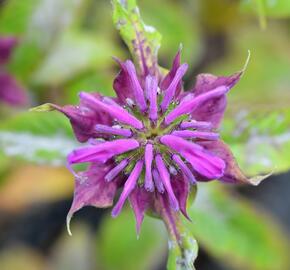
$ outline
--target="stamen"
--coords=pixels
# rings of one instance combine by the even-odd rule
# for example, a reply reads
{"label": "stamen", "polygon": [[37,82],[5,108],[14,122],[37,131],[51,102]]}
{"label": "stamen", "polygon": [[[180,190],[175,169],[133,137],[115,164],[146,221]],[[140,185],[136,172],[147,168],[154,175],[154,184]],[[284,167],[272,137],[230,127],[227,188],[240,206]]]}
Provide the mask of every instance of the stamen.
{"label": "stamen", "polygon": [[116,166],[106,174],[105,178],[106,182],[107,180],[108,182],[113,180],[123,169],[127,166],[129,161],[128,159],[125,159],[123,160]]}
{"label": "stamen", "polygon": [[168,171],[160,154],[158,154],[155,159],[156,165],[162,182],[168,194],[169,200],[172,208],[176,211],[180,210],[179,209],[179,205],[172,188],[170,181],[170,176]]}
{"label": "stamen", "polygon": [[186,72],[187,68],[188,70],[188,65],[186,64],[182,64],[178,69],[175,75],[175,76],[169,86],[164,92],[165,93],[164,96],[163,100],[160,106],[162,111],[163,112],[164,112],[168,109],[167,108],[175,94],[176,88],[178,84]]}
{"label": "stamen", "polygon": [[154,191],[154,186],[152,176],[152,170],[153,152],[153,147],[151,144],[147,144],[145,148],[145,182],[144,186],[147,191]]}
{"label": "stamen", "polygon": [[190,170],[180,157],[178,155],[174,154],[172,158],[176,163],[181,170],[183,174],[184,174],[186,178],[187,177],[190,183],[195,184],[196,184],[197,181],[196,180],[194,176]]}
{"label": "stamen", "polygon": [[155,169],[154,168],[152,172],[153,176],[153,179],[158,192],[162,194],[163,192],[164,194],[164,186],[160,178],[160,176],[157,170]]}
{"label": "stamen", "polygon": [[212,123],[203,121],[199,121],[191,120],[193,121],[183,122],[181,123],[180,126],[181,129],[193,128],[196,129],[212,129]]}
{"label": "stamen", "polygon": [[181,130],[183,131],[177,130],[179,131],[174,131],[173,130],[172,135],[178,136],[182,138],[195,138],[209,140],[215,140],[219,139],[219,135],[218,133],[210,132],[197,131],[187,130]]}
{"label": "stamen", "polygon": [[147,108],[145,100],[144,95],[143,89],[142,89],[138,79],[137,76],[134,64],[129,60],[128,59],[125,63],[126,68],[127,66],[127,71],[129,75],[130,80],[132,85],[132,88],[135,100],[137,104],[142,112],[145,112]]}
{"label": "stamen", "polygon": [[107,134],[116,135],[127,137],[131,137],[132,136],[132,132],[129,130],[128,129],[116,128],[104,125],[98,124],[95,126],[95,130],[98,132]]}
{"label": "stamen", "polygon": [[174,121],[175,119],[184,114],[192,113],[199,106],[206,101],[210,99],[216,98],[222,96],[227,92],[228,92],[230,88],[225,86],[220,86],[211,91],[199,95],[188,101],[186,101],[180,104],[165,117],[165,124],[167,125]]}
{"label": "stamen", "polygon": [[145,88],[150,105],[149,106],[149,116],[152,121],[156,121],[158,117],[158,110],[157,97],[157,93],[158,83],[156,78],[152,76],[149,75],[146,77]]}
{"label": "stamen", "polygon": [[83,92],[80,93],[80,98],[85,100],[86,102],[91,104],[91,105],[99,107],[108,113],[114,118],[118,120],[118,121],[122,123],[127,124],[138,129],[142,129],[144,127],[143,126],[142,122],[132,115],[127,111],[118,105],[119,106],[111,106],[107,104],[104,103],[93,96],[93,95]]}
{"label": "stamen", "polygon": [[126,98],[126,103],[127,103],[130,108],[131,106],[131,108],[135,106],[134,101],[132,99],[128,98]]}
{"label": "stamen", "polygon": [[121,211],[124,204],[127,198],[133,190],[135,187],[138,179],[141,173],[143,166],[143,161],[141,160],[139,160],[136,164],[129,177],[125,183],[123,190],[117,203],[113,209],[112,212],[112,217],[114,217],[118,216]]}

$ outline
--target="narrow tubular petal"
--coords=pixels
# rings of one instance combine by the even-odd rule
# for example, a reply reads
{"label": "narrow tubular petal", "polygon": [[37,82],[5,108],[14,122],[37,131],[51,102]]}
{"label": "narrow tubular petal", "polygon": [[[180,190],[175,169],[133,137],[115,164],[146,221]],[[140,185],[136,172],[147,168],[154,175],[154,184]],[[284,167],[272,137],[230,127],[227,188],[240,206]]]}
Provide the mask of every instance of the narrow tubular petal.
{"label": "narrow tubular petal", "polygon": [[196,180],[194,176],[190,170],[180,157],[178,155],[174,154],[172,158],[174,161],[178,166],[182,172],[184,176],[188,179],[190,183],[195,184],[196,184]]}
{"label": "narrow tubular petal", "polygon": [[123,190],[117,203],[113,209],[112,212],[112,216],[114,217],[118,216],[121,211],[124,204],[127,198],[133,190],[135,187],[142,170],[143,166],[143,161],[141,160],[139,160],[136,164],[130,175],[125,184]]}
{"label": "narrow tubular petal", "polygon": [[217,133],[211,132],[197,131],[187,130],[184,130],[180,131],[174,131],[173,130],[172,135],[178,136],[182,138],[186,138],[190,139],[191,138],[196,139],[194,138],[198,139],[211,140],[215,140],[219,139],[219,134]]}
{"label": "narrow tubular petal", "polygon": [[183,64],[178,68],[176,73],[172,81],[169,86],[164,92],[165,93],[164,96],[163,100],[161,104],[161,109],[164,113],[166,111],[168,106],[172,100],[172,99],[175,95],[175,92],[178,85],[182,78],[186,72],[188,68],[188,66],[187,64]]}
{"label": "narrow tubular petal", "polygon": [[148,191],[152,191],[154,190],[154,186],[152,176],[152,170],[153,152],[153,148],[152,144],[147,144],[145,148],[145,183],[144,185],[146,190]]}
{"label": "narrow tubular petal", "polygon": [[132,136],[132,132],[129,130],[128,129],[116,128],[104,125],[98,124],[95,126],[95,130],[98,132],[106,134],[117,135],[126,137],[130,137]]}
{"label": "narrow tubular petal", "polygon": [[112,117],[116,119],[122,123],[127,124],[138,129],[144,128],[142,122],[128,112],[120,106],[114,106],[106,104],[99,100],[89,93],[81,92],[80,94],[80,98],[86,101],[86,103],[87,103],[102,109],[112,116]]}
{"label": "narrow tubular petal", "polygon": [[225,86],[220,86],[209,92],[207,92],[196,97],[188,101],[186,101],[180,104],[165,117],[165,124],[169,124],[181,115],[191,113],[197,108],[204,102],[211,99],[219,97],[225,94],[229,91],[230,88]]}
{"label": "narrow tubular petal", "polygon": [[146,77],[145,88],[147,95],[147,97],[149,101],[149,116],[152,121],[156,121],[158,117],[158,110],[157,97],[157,93],[158,83],[156,78],[152,76],[149,75]]}
{"label": "narrow tubular petal", "polygon": [[154,183],[158,192],[160,193],[164,193],[164,186],[160,178],[160,176],[157,170],[158,169],[153,169],[153,171],[152,171]]}
{"label": "narrow tubular petal", "polygon": [[103,97],[102,101],[104,101],[102,102],[108,105],[112,105],[118,107],[119,107],[119,104],[112,99],[113,98],[108,97],[104,96],[106,97]]}
{"label": "narrow tubular petal", "polygon": [[127,71],[129,75],[130,80],[132,85],[132,88],[134,96],[136,103],[139,107],[142,112],[145,112],[147,108],[145,100],[144,93],[143,89],[142,89],[138,79],[134,65],[131,60],[127,60],[125,63],[126,68],[127,66]]}
{"label": "narrow tubular petal", "polygon": [[190,121],[186,122],[186,121],[181,123],[180,126],[181,129],[193,128],[194,129],[212,129],[213,127],[211,123],[209,122],[201,121],[197,121],[194,120]]}
{"label": "narrow tubular petal", "polygon": [[105,179],[105,180],[109,182],[113,180],[128,164],[128,159],[125,159],[123,160],[116,166],[106,174]]}
{"label": "narrow tubular petal", "polygon": [[155,159],[156,165],[162,182],[167,192],[171,206],[175,211],[178,211],[179,209],[179,205],[172,188],[170,181],[170,176],[168,171],[160,154],[158,154]]}
{"label": "narrow tubular petal", "polygon": [[106,142],[96,145],[92,145],[87,147],[83,147],[75,150],[69,154],[67,159],[69,164],[81,163],[86,162],[98,162],[105,163],[109,159],[116,155],[135,149],[139,147],[139,142],[133,139],[120,139]]}
{"label": "narrow tubular petal", "polygon": [[161,143],[180,153],[191,165],[195,171],[209,179],[217,179],[223,176],[225,167],[225,163],[222,159],[217,156],[206,150],[202,147],[192,142],[187,141],[179,137],[172,135],[165,135],[160,138]]}

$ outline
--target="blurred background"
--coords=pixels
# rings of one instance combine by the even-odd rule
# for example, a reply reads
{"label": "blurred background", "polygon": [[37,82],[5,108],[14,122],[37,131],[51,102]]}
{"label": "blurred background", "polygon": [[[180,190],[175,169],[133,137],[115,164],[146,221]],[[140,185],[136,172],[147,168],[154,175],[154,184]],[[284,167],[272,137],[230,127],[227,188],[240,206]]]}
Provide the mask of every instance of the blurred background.
{"label": "blurred background", "polygon": [[[72,222],[72,237],[68,236],[65,225],[65,219],[72,200],[74,179],[64,166],[66,154],[77,145],[66,119],[56,113],[28,113],[28,108],[48,102],[60,104],[76,104],[78,91],[98,91],[107,95],[113,95],[112,81],[118,70],[112,56],[124,59],[131,57],[112,22],[112,8],[109,0],[0,0],[0,36],[12,49],[0,56],[0,270],[161,270],[166,269],[167,249],[166,233],[160,221],[146,217],[138,241],[135,232],[135,221],[128,205],[117,219],[110,218],[110,209],[104,210],[87,207],[76,214]],[[208,72],[218,75],[227,75],[242,69],[250,49],[251,59],[244,77],[229,95],[229,104],[225,121],[222,127],[222,137],[232,148],[243,170],[249,175],[274,172],[272,176],[257,187],[241,186],[237,187],[221,185],[217,183],[201,184],[196,201],[189,211],[193,222],[188,225],[199,242],[200,250],[196,265],[197,270],[232,270],[239,269],[262,270],[290,270],[289,254],[290,210],[290,133],[290,0],[139,0],[138,4],[145,23],[154,26],[163,36],[159,56],[160,65],[168,69],[180,43],[183,44],[182,59],[191,65],[185,81],[187,89],[193,87],[197,73]]]}

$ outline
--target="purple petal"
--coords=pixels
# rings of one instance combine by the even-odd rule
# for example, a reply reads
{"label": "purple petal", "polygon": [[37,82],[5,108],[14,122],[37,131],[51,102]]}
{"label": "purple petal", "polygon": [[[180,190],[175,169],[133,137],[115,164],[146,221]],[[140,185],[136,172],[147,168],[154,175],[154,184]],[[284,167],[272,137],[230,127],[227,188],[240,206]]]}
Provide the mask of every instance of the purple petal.
{"label": "purple petal", "polygon": [[101,120],[97,113],[90,109],[82,106],[77,106],[67,105],[63,107],[58,106],[56,105],[52,105],[55,109],[61,112],[68,117],[70,121],[76,137],[78,141],[82,142],[86,142],[89,138],[96,137],[95,134],[95,124],[100,122],[100,120],[104,121],[105,122],[111,122],[112,117],[109,117],[105,114],[103,114],[103,118]]}
{"label": "purple petal", "polygon": [[142,170],[143,166],[143,161],[141,160],[139,160],[136,164],[129,177],[125,183],[123,190],[117,203],[113,209],[112,212],[112,216],[114,217],[118,216],[121,211],[124,204],[127,198],[133,190],[135,187]]}
{"label": "purple petal", "polygon": [[191,128],[196,129],[212,129],[213,127],[212,123],[203,121],[198,121],[192,120],[188,122],[183,122],[180,124],[180,128],[183,129]]}
{"label": "purple petal", "polygon": [[157,97],[157,93],[158,83],[156,78],[150,75],[149,74],[146,78],[145,87],[148,99],[150,104],[149,107],[149,116],[152,121],[156,121],[158,117],[158,110]]}
{"label": "purple petal", "polygon": [[179,131],[174,131],[170,134],[181,137],[187,139],[185,138],[191,139],[189,138],[198,139],[211,140],[215,140],[219,139],[219,135],[218,133],[210,132],[199,131],[185,130],[180,131],[178,130]]}
{"label": "purple petal", "polygon": [[114,106],[106,104],[99,100],[89,93],[81,92],[80,94],[80,98],[85,101],[85,102],[90,104],[97,109],[100,108],[107,112],[109,114],[114,118],[123,123],[134,127],[140,130],[143,126],[142,122],[132,115],[126,111],[126,110],[119,106]]}
{"label": "purple petal", "polygon": [[225,166],[224,161],[218,157],[207,151],[200,146],[194,143],[185,140],[176,136],[170,135],[165,135],[160,138],[161,143],[180,153],[187,161],[191,164],[195,171],[209,179],[214,179],[219,178],[223,175]]}
{"label": "purple petal", "polygon": [[105,179],[105,180],[109,182],[113,180],[116,176],[118,176],[120,172],[122,172],[123,169],[127,166],[129,161],[127,160],[129,159],[125,159],[123,160],[116,166],[106,174]]}
{"label": "purple petal", "polygon": [[6,64],[9,60],[11,56],[12,51],[17,44],[18,43],[17,38],[9,36],[5,36],[7,37],[0,37],[0,65],[2,65]]}
{"label": "purple petal", "polygon": [[187,181],[180,175],[176,175],[178,176],[173,177],[172,181],[172,185],[174,192],[179,204],[180,208],[181,211],[186,218],[190,220],[190,219],[187,213],[187,201],[190,189],[188,181]]}
{"label": "purple petal", "polygon": [[145,112],[147,108],[147,106],[145,100],[144,93],[143,89],[142,89],[136,73],[136,70],[132,61],[128,60],[125,63],[131,84],[131,86],[136,103],[139,107],[142,112]]}
{"label": "purple petal", "polygon": [[101,144],[84,147],[75,150],[69,154],[67,158],[69,164],[81,163],[86,162],[99,162],[104,163],[111,158],[115,156],[131,150],[135,149],[139,147],[138,141],[131,139],[119,139],[112,141],[108,141]]}
{"label": "purple petal", "polygon": [[159,174],[157,170],[156,169],[152,169],[154,170],[152,171],[154,183],[156,187],[158,192],[160,193],[164,193],[164,186],[162,182]]}
{"label": "purple petal", "polygon": [[[179,49],[173,61],[172,66],[170,70],[163,80],[160,85],[160,89],[163,91],[168,88],[173,79],[174,78],[177,71],[180,66],[180,63],[181,49]],[[182,85],[180,81],[175,92],[175,93],[177,97],[180,93],[181,91],[181,87]]]}
{"label": "purple petal", "polygon": [[[165,117],[165,124],[169,124],[181,115],[191,113],[201,106],[206,102],[212,99],[214,99],[222,96],[227,92],[229,91],[229,87],[224,86],[220,86],[211,91],[208,92],[197,96],[188,101],[185,101],[180,104],[172,111]],[[196,119],[199,120],[201,119]]]}
{"label": "purple petal", "polygon": [[73,202],[67,217],[67,224],[69,233],[71,234],[70,229],[70,221],[74,213],[79,210],[85,206],[94,206],[100,208],[110,207],[113,203],[113,201],[118,185],[116,181],[108,183],[104,179],[105,174],[111,169],[111,165],[107,166],[91,166],[87,171],[82,173],[81,178],[76,179],[75,183],[75,187],[74,196]]}
{"label": "purple petal", "polygon": [[171,183],[170,180],[170,176],[168,171],[160,154],[158,154],[155,159],[157,169],[159,173],[160,177],[161,180],[167,192],[171,206],[175,211],[178,211],[179,209],[178,201],[177,200],[172,189]]}
{"label": "purple petal", "polygon": [[164,112],[166,111],[168,106],[172,100],[175,95],[176,90],[178,86],[178,85],[182,79],[188,68],[188,65],[186,64],[182,64],[177,70],[173,79],[170,84],[166,90],[164,90],[164,97],[162,102],[160,106],[161,106],[161,110]]}
{"label": "purple petal", "polygon": [[[226,97],[227,96],[223,95],[209,100],[192,113],[192,118],[196,120],[211,122],[216,129],[222,120],[227,103]],[[218,87],[224,86],[230,89],[238,82],[243,72],[239,72],[230,76],[224,77],[219,77],[209,74],[201,74],[197,76],[197,81],[195,86],[192,92],[197,96],[207,93]]]}
{"label": "purple petal", "polygon": [[151,191],[151,193],[154,189],[154,186],[152,176],[152,170],[153,152],[153,148],[152,144],[147,144],[145,148],[145,182],[144,186],[147,191]]}
{"label": "purple petal", "polygon": [[152,199],[153,199],[152,193],[148,192],[142,188],[141,188],[137,186],[132,192],[129,196],[129,200],[132,207],[133,208],[136,220],[136,227],[137,233],[139,236],[141,225],[143,221],[145,211],[149,208],[152,203]]}
{"label": "purple petal", "polygon": [[14,106],[23,106],[27,104],[28,102],[28,97],[25,91],[25,90],[12,76],[7,73],[3,72],[0,71],[0,101],[8,104]]}
{"label": "purple petal", "polygon": [[130,137],[132,136],[132,132],[130,130],[121,128],[116,128],[105,125],[98,124],[95,126],[95,130],[98,132],[113,135],[117,135],[126,137]]}
{"label": "purple petal", "polygon": [[243,173],[239,167],[230,149],[222,140],[218,140],[218,141],[211,142],[207,142],[203,144],[205,148],[214,153],[222,159],[224,160],[225,164],[225,168],[224,175],[219,178],[220,181],[228,183],[243,183],[257,185],[269,175],[263,176],[258,176],[251,178],[247,178]]}
{"label": "purple petal", "polygon": [[122,104],[126,104],[126,100],[127,98],[132,99],[134,98],[133,92],[129,75],[127,71],[127,66],[126,68],[125,63],[121,62],[120,60],[115,58],[116,62],[120,65],[121,69],[121,70],[116,77],[113,83],[113,87],[119,100]]}
{"label": "purple petal", "polygon": [[172,158],[176,163],[182,172],[184,176],[188,179],[190,183],[195,184],[196,184],[196,180],[194,176],[191,171],[179,156],[175,154]]}

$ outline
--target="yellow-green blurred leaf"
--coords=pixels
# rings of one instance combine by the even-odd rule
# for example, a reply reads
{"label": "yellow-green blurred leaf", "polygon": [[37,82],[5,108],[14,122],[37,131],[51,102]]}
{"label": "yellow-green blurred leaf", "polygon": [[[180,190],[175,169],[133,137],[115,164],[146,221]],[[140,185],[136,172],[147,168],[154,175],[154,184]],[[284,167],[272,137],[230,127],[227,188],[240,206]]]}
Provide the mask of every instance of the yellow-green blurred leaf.
{"label": "yellow-green blurred leaf", "polygon": [[234,269],[263,270],[272,270],[289,269],[290,265],[288,253],[289,247],[289,238],[277,224],[260,210],[255,208],[247,201],[236,195],[232,196],[218,183],[207,183],[203,185],[200,184],[197,198],[195,203],[190,210],[190,215],[194,223],[189,224],[200,245],[204,247],[209,253]]}
{"label": "yellow-green blurred leaf", "polygon": [[18,210],[26,207],[34,203],[37,203],[45,201],[56,201],[68,197],[72,194],[74,181],[72,176],[66,168],[57,168],[46,166],[21,165],[13,168],[13,171],[5,178],[0,190],[0,205],[2,209],[11,210]]}

